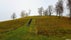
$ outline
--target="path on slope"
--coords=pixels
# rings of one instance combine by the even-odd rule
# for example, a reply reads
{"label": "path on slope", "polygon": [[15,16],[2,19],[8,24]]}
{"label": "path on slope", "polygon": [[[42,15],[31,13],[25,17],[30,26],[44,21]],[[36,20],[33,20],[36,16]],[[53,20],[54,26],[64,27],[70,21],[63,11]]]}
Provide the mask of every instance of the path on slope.
{"label": "path on slope", "polygon": [[30,25],[32,21],[32,18],[31,18],[28,23],[27,26],[31,26]]}

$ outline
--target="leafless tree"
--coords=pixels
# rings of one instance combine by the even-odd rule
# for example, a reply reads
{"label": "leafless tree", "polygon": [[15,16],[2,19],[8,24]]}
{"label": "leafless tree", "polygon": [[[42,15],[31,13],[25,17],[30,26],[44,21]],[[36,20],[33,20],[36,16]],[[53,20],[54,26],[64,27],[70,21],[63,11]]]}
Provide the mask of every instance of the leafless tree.
{"label": "leafless tree", "polygon": [[29,13],[26,12],[25,16],[27,17],[28,15],[29,17]]}
{"label": "leafless tree", "polygon": [[22,11],[21,13],[21,17],[25,17],[25,11]]}
{"label": "leafless tree", "polygon": [[48,10],[47,9],[43,11],[43,15],[46,16],[48,16]]}
{"label": "leafless tree", "polygon": [[13,21],[16,17],[16,14],[14,12],[12,15],[12,16]]}
{"label": "leafless tree", "polygon": [[68,3],[67,4],[69,11],[69,15],[71,20],[71,0],[67,0]]}
{"label": "leafless tree", "polygon": [[29,14],[31,14],[31,10],[29,10]]}
{"label": "leafless tree", "polygon": [[56,7],[55,11],[56,9],[57,16],[60,16],[58,17],[62,16],[63,12],[63,0],[59,0],[57,3]]}
{"label": "leafless tree", "polygon": [[38,8],[38,12],[41,17],[43,14],[43,7],[39,7],[41,8]]}
{"label": "leafless tree", "polygon": [[52,6],[51,5],[49,6],[48,7],[49,16],[51,16],[52,12]]}

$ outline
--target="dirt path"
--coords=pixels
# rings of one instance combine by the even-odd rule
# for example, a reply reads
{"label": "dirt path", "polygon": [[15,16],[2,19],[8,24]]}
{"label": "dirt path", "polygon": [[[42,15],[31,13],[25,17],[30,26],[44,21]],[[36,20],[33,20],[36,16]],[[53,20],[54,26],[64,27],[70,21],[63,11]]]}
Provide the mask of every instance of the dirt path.
{"label": "dirt path", "polygon": [[30,19],[27,25],[27,26],[31,26],[30,25],[32,21],[32,19]]}

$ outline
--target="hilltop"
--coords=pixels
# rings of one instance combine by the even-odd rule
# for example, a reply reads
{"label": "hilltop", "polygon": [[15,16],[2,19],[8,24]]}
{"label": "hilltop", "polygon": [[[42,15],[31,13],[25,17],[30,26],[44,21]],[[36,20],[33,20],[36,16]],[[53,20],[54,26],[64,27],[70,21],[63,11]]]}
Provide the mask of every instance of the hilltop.
{"label": "hilltop", "polygon": [[[31,16],[29,17],[21,18],[13,20],[2,22],[0,24],[0,39],[3,40],[64,40],[68,38],[71,38],[71,22],[68,17],[62,17],[60,18],[56,16]],[[28,23],[31,18],[32,20],[30,24],[30,26],[27,26]]]}

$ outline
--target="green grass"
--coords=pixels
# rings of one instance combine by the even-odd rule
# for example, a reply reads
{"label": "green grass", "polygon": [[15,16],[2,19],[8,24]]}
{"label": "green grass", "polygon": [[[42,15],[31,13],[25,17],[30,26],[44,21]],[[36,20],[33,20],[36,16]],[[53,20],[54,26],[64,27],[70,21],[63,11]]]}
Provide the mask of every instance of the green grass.
{"label": "green grass", "polygon": [[[14,20],[7,21],[3,22],[0,23],[0,40],[60,40],[71,39],[71,34],[68,32],[71,32],[71,22],[67,17],[63,17],[59,18],[55,16],[34,16],[32,17],[27,17]],[[27,24],[30,18],[34,19],[33,20],[31,24],[29,25],[31,26],[27,26]],[[64,34],[64,32],[65,32],[65,33]]]}

